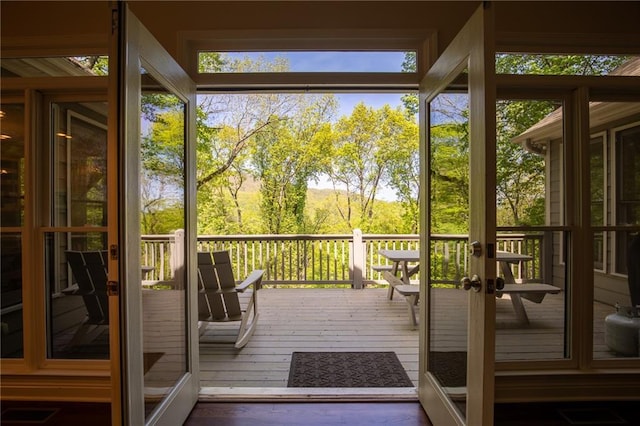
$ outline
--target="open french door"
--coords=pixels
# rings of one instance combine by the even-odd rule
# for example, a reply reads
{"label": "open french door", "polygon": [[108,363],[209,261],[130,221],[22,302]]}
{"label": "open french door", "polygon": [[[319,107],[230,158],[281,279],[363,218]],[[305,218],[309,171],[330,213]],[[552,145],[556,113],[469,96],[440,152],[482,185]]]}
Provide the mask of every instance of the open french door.
{"label": "open french door", "polygon": [[[437,425],[493,425],[495,336],[495,280],[496,276],[495,241],[496,218],[495,210],[495,103],[493,21],[490,3],[479,8],[425,76],[420,88],[421,116],[421,148],[423,187],[428,189],[422,203],[421,263],[430,266],[424,269],[422,277],[424,301],[421,308],[419,399],[430,419]],[[444,250],[430,236],[438,231],[437,198],[443,192],[458,197],[461,205],[468,205],[468,270],[460,272],[465,285],[438,282],[437,265]],[[440,150],[452,150],[458,158],[457,170],[467,170],[469,185],[451,173],[454,165],[444,166],[440,161]],[[450,185],[460,183],[457,190]],[[465,374],[450,374],[467,370]]]}
{"label": "open french door", "polygon": [[[114,424],[140,425],[144,424],[173,425],[182,424],[197,400],[199,385],[197,336],[195,310],[196,293],[192,286],[195,269],[195,85],[181,68],[144,27],[123,2],[116,2],[113,7],[114,23],[118,30],[110,43],[117,52],[118,94],[118,202],[119,234],[116,250],[119,269],[120,333],[113,371],[114,395]],[[154,233],[147,220],[151,214],[173,233],[170,252],[157,253],[157,257],[142,260],[140,235]]]}

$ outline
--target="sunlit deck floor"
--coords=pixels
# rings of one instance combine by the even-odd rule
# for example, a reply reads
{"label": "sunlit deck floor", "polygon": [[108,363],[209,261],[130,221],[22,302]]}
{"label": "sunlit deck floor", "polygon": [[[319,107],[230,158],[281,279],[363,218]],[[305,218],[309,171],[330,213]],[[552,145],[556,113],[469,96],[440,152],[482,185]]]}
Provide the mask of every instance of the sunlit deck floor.
{"label": "sunlit deck floor", "polygon": [[[247,345],[241,350],[234,349],[232,345],[200,343],[200,378],[202,387],[265,388],[286,388],[291,356],[293,351],[395,351],[414,385],[418,383],[418,359],[419,331],[410,325],[406,303],[403,297],[396,295],[393,300],[387,300],[387,289],[298,289],[280,288],[259,290],[259,321],[255,333]],[[518,323],[508,297],[497,299],[497,360],[518,360],[563,357],[564,336],[563,331],[563,294],[547,296],[540,305],[524,300],[531,324],[524,326]],[[467,317],[466,307],[467,293],[461,290],[438,289],[437,297],[438,309],[435,316],[437,330],[433,344],[435,349],[445,351],[464,350],[466,338],[465,332]],[[613,308],[597,305],[595,322],[598,326],[594,335],[596,351],[606,352],[602,332],[603,319]],[[206,336],[211,337],[220,332],[219,322],[208,325]]]}

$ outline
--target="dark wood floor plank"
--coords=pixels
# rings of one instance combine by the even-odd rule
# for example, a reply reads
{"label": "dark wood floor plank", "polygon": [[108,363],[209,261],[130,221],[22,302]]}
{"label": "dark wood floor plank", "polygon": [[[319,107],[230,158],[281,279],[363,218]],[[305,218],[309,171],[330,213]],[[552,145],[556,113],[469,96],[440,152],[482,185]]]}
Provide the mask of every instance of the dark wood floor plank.
{"label": "dark wood floor plank", "polygon": [[198,426],[219,424],[227,426],[307,426],[374,425],[432,426],[418,402],[379,403],[367,402],[365,403],[198,403],[185,423],[188,426]]}

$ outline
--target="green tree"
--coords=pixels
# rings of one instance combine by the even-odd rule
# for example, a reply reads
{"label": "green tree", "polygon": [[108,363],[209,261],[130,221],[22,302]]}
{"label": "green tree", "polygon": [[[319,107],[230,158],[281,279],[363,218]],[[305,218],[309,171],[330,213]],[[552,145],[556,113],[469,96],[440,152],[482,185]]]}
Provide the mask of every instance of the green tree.
{"label": "green tree", "polygon": [[[333,142],[332,160],[327,172],[334,186],[338,213],[350,229],[359,228],[366,232],[371,231],[374,220],[374,201],[387,173],[389,165],[394,155],[394,148],[400,135],[404,135],[406,120],[399,110],[393,110],[387,105],[377,110],[359,103],[354,108],[350,116],[340,118],[334,126],[331,138]],[[344,197],[344,203],[339,201]]]}
{"label": "green tree", "polygon": [[[559,107],[558,103],[552,101],[537,100],[533,101],[498,101],[496,106],[497,116],[497,193],[498,225],[542,225],[545,221],[544,207],[545,191],[545,165],[543,156],[531,152],[512,142],[513,137],[517,136]],[[496,72],[503,74],[581,75],[600,75],[608,73],[625,61],[626,57],[593,55],[520,55],[502,54],[496,56]]]}
{"label": "green tree", "polygon": [[431,131],[432,136],[431,155],[431,233],[439,233],[463,234],[468,232],[469,182],[469,149],[468,128],[466,120],[461,122],[449,122],[438,125],[432,126]]}
{"label": "green tree", "polygon": [[420,178],[419,130],[416,122],[400,110],[386,109],[388,127],[385,138],[389,153],[385,180],[389,186],[394,189],[397,198],[402,208],[402,225],[396,228],[393,232],[406,233],[419,233],[419,208],[421,191]]}
{"label": "green tree", "polygon": [[279,119],[266,131],[257,136],[253,158],[253,164],[261,183],[263,221],[267,232],[276,234],[305,232],[306,225],[305,208],[309,180],[315,177],[321,172],[326,161],[330,146],[328,137],[329,119],[335,112],[336,106],[335,99],[331,94],[320,97],[299,97],[299,108],[286,119]]}
{"label": "green tree", "polygon": [[[158,108],[153,114],[155,120],[146,135],[142,138],[141,163],[141,224],[143,233],[154,234],[168,233],[184,227],[184,156],[185,142],[183,129],[184,115],[181,111],[168,107],[163,110]],[[143,104],[147,98],[143,96]],[[154,98],[154,102],[161,98]]]}
{"label": "green tree", "polygon": [[[402,96],[401,99],[407,112],[408,116],[412,118],[418,115],[419,109],[419,96],[415,93],[407,93]],[[417,72],[416,52],[413,51],[405,53],[405,57],[401,66],[402,72]]]}
{"label": "green tree", "polygon": [[[256,136],[265,131],[296,107],[296,95],[277,93],[269,94],[226,94],[200,96],[198,109],[197,176],[199,232],[214,233],[246,232],[247,228],[239,198],[241,188],[249,181],[252,172],[251,150],[255,143]],[[247,58],[239,59],[231,59],[224,55],[217,55],[207,59],[206,68],[214,71],[248,72],[258,72],[262,71],[277,72],[288,69],[286,61],[279,60],[271,63],[263,60],[253,61]],[[221,207],[230,203],[234,207]],[[211,212],[216,212],[217,216],[213,216]]]}

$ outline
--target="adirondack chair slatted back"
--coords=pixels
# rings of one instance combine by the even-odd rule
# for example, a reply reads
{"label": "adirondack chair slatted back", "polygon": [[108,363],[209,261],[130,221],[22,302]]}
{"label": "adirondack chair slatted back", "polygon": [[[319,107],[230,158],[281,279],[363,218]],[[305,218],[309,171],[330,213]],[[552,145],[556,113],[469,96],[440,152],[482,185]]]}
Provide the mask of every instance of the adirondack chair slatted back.
{"label": "adirondack chair slatted back", "polygon": [[[235,283],[229,252],[223,251],[217,252],[198,252],[198,283],[199,287],[198,298],[200,343],[233,343],[236,348],[240,349],[247,344],[255,329],[258,321],[257,302],[257,295],[264,272],[263,270],[255,270],[241,282]],[[207,333],[207,323],[221,321],[239,321],[236,338],[234,342],[224,339],[211,339],[212,336]]]}
{"label": "adirondack chair slatted back", "polygon": [[108,306],[106,260],[101,251],[66,251],[67,261],[78,286],[79,292],[82,296],[88,315],[87,322],[91,324],[101,324],[108,323]]}
{"label": "adirondack chair slatted back", "polygon": [[200,288],[205,291],[200,293],[199,308],[200,319],[204,319],[210,315],[215,320],[219,320],[230,319],[235,320],[241,318],[242,312],[239,299],[235,287],[229,256],[227,252],[213,252],[213,264],[211,253],[207,252],[198,252],[198,270],[199,272]]}
{"label": "adirondack chair slatted back", "polygon": [[233,274],[232,264],[231,263],[229,253],[226,251],[213,252],[214,265],[218,276],[218,280],[225,304],[227,312],[227,316],[231,318],[241,318],[242,312],[238,295],[235,289],[236,283]]}
{"label": "adirondack chair slatted back", "polygon": [[210,253],[206,252],[198,252],[198,266],[199,288],[199,299],[198,303],[199,313],[199,319],[206,320],[212,315],[213,319],[220,320],[225,318],[224,307],[220,293],[213,293],[219,290],[218,280]]}
{"label": "adirondack chair slatted back", "polygon": [[106,265],[106,252],[98,251],[88,251],[83,253],[86,267],[90,277],[91,277],[99,304],[103,314],[103,322],[108,322],[109,317],[107,283],[108,279]]}

